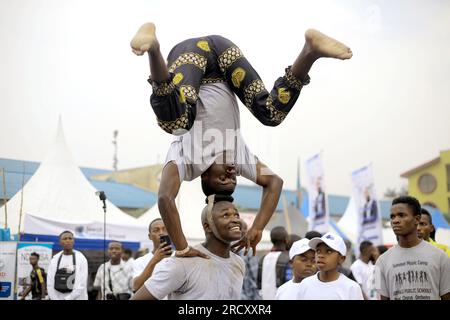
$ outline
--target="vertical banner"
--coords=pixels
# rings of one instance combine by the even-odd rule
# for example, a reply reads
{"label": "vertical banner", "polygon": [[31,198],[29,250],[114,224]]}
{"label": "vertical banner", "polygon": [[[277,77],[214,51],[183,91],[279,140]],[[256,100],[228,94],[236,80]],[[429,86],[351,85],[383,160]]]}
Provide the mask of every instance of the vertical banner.
{"label": "vertical banner", "polygon": [[358,244],[365,240],[370,241],[375,245],[382,245],[382,222],[379,208],[376,197],[373,174],[373,170],[371,165],[368,165],[353,172],[352,174],[353,192],[357,210]]}
{"label": "vertical banner", "polygon": [[5,241],[0,242],[0,300],[13,300],[14,298],[15,275],[16,267],[16,262],[17,242]]}
{"label": "vertical banner", "polygon": [[[52,256],[52,251],[53,243],[27,242],[19,242],[17,246],[17,289],[17,293],[19,294],[24,291],[26,287],[30,285],[30,274],[32,270],[29,259],[31,253],[35,252],[40,255],[38,265],[47,273],[50,263]],[[27,299],[31,299],[31,292],[27,298]]]}
{"label": "vertical banner", "polygon": [[312,157],[306,161],[306,167],[308,178],[309,213],[309,230],[314,230],[323,234],[324,233],[328,232],[329,227],[328,218],[328,206],[324,178],[323,162],[321,152]]}

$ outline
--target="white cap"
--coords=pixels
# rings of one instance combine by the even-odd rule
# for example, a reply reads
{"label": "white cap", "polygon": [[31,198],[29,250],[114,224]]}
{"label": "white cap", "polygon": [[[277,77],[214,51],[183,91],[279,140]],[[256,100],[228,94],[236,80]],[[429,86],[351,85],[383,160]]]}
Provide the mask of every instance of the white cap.
{"label": "white cap", "polygon": [[303,254],[304,253],[309,250],[313,250],[309,245],[309,240],[305,238],[294,242],[291,247],[289,251],[289,256],[291,260],[297,255]]}
{"label": "white cap", "polygon": [[329,232],[325,234],[320,238],[317,237],[310,240],[309,242],[309,246],[313,249],[315,250],[317,246],[321,243],[324,243],[334,250],[338,251],[342,256],[346,256],[346,250],[347,252],[346,246],[343,239],[339,236],[330,232]]}

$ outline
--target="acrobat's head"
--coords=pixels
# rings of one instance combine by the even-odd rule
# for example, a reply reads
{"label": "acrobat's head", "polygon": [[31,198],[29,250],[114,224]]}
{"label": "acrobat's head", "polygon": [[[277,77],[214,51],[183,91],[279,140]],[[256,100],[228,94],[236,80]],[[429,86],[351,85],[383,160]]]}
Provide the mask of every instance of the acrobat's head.
{"label": "acrobat's head", "polygon": [[205,195],[208,196],[213,194],[222,195],[230,195],[234,192],[236,185],[236,169],[235,164],[230,161],[225,161],[226,159],[225,152],[223,155],[219,156],[211,166],[201,175],[201,179],[202,189]]}

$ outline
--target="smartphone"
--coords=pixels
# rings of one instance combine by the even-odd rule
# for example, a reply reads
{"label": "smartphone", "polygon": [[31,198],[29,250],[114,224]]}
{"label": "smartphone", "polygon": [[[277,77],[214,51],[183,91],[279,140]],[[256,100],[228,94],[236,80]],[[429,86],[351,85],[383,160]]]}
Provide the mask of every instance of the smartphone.
{"label": "smartphone", "polygon": [[167,235],[161,235],[160,238],[160,243],[161,243],[165,242],[167,245],[171,245],[172,244],[169,236]]}

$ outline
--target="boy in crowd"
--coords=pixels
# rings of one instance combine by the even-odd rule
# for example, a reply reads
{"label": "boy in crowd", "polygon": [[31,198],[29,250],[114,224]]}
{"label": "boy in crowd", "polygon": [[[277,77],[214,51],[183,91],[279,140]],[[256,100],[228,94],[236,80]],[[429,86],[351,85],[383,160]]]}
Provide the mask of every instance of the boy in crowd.
{"label": "boy in crowd", "polygon": [[378,258],[376,265],[376,286],[382,300],[394,299],[399,300],[450,300],[450,258],[440,249],[419,238],[417,229],[421,219],[421,207],[419,202],[416,198],[409,196],[401,196],[392,201],[390,220],[391,226],[398,240],[398,244],[394,246]]}
{"label": "boy in crowd", "polygon": [[52,257],[48,271],[47,282],[48,295],[51,300],[88,300],[87,286],[88,278],[88,262],[83,253],[77,250],[74,250],[74,236],[72,232],[65,230],[59,236],[59,241],[63,250]]}
{"label": "boy in crowd", "polygon": [[132,267],[126,264],[126,262],[121,259],[122,255],[122,243],[117,241],[111,241],[108,245],[108,253],[110,260],[99,266],[93,286],[100,289],[97,296],[97,300],[128,300],[132,294]]}
{"label": "boy in crowd", "polygon": [[29,287],[23,292],[21,300],[25,300],[26,297],[31,291],[32,295],[32,300],[44,300],[46,296],[47,289],[46,288],[46,274],[44,269],[39,266],[39,261],[40,255],[33,251],[30,255],[29,261],[32,267],[32,270],[30,274],[30,278],[31,282]]}
{"label": "boy in crowd", "polygon": [[432,222],[432,217],[429,211],[421,207],[421,218],[417,229],[418,233],[418,237],[428,242],[434,246],[441,249],[450,257],[450,248],[444,244],[440,244],[435,241],[435,235],[436,231],[434,226]]}
{"label": "boy in crowd", "polygon": [[297,298],[300,300],[364,300],[361,288],[356,282],[349,279],[344,275],[338,271],[338,267],[345,261],[346,253],[346,246],[342,238],[330,232],[324,235],[320,238],[314,238],[309,241],[309,246],[316,251],[316,265],[319,271],[316,275],[306,278],[300,283]]}
{"label": "boy in crowd", "polygon": [[365,299],[369,299],[369,290],[367,287],[367,282],[369,278],[374,272],[374,264],[378,256],[378,251],[371,241],[362,241],[359,248],[360,250],[360,255],[358,259],[352,264],[350,268],[355,279],[357,283],[361,285]]}
{"label": "boy in crowd", "polygon": [[260,259],[258,269],[258,278],[257,280],[258,286],[261,290],[261,295],[264,300],[271,300],[275,299],[277,289],[289,279],[288,277],[291,273],[291,269],[289,263],[289,252],[288,250],[289,236],[285,228],[281,226],[277,226],[272,229],[270,235],[271,241],[273,245],[270,252],[268,253]]}
{"label": "boy in crowd", "polygon": [[298,295],[299,285],[302,280],[315,274],[317,270],[315,262],[315,252],[309,245],[309,239],[304,238],[293,243],[289,251],[290,262],[293,269],[293,278],[279,287],[277,291],[275,299],[278,300],[296,300]]}

